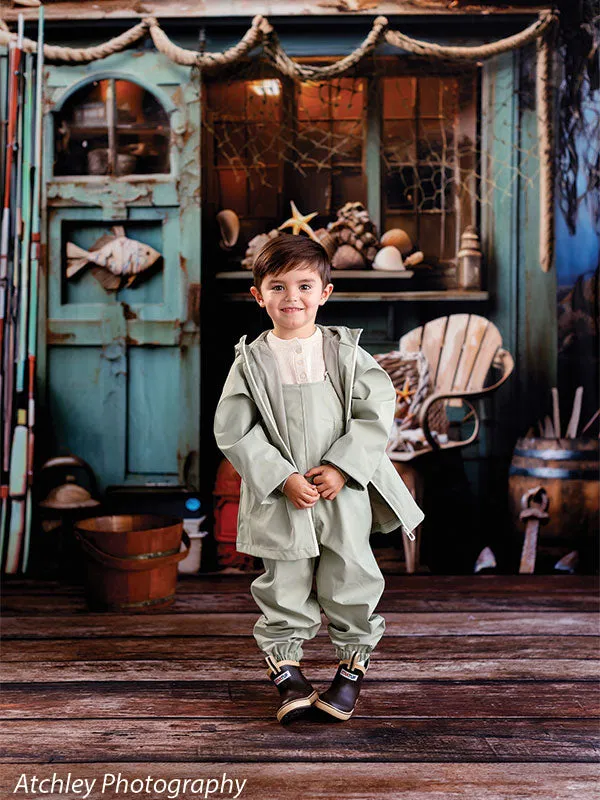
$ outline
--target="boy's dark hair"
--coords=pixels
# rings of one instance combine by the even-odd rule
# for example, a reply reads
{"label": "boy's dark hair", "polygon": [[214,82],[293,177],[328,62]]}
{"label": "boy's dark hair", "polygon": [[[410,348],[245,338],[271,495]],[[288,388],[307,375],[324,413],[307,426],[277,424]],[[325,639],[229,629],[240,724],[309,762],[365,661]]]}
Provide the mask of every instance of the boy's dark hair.
{"label": "boy's dark hair", "polygon": [[305,267],[313,270],[318,273],[325,287],[330,281],[330,264],[328,255],[323,245],[307,236],[282,233],[272,239],[263,246],[257,255],[253,268],[254,284],[259,289],[264,279],[267,275],[283,274],[293,269]]}

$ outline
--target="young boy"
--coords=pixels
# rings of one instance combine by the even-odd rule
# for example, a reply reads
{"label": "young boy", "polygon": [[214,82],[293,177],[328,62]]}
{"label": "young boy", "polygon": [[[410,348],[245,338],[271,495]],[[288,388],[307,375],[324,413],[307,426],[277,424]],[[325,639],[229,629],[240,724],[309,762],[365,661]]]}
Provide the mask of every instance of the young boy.
{"label": "young boy", "polygon": [[[273,330],[262,333],[249,346],[242,336],[216,411],[214,430],[218,446],[242,477],[236,549],[263,559],[265,571],[252,583],[251,592],[262,613],[254,628],[255,640],[267,659],[268,673],[282,697],[276,719],[285,723],[303,714],[312,704],[338,721],[351,717],[372,652],[384,632],[385,620],[374,612],[385,584],[369,544],[370,532],[394,530],[401,524],[408,536],[424,516],[385,453],[395,408],[395,391],[388,375],[358,343],[361,330],[315,325],[316,313],[333,292],[327,253],[319,243],[305,236],[281,234],[262,248],[255,262],[252,295],[273,321]],[[319,696],[301,672],[302,643],[315,637],[321,626],[321,608],[329,621],[328,631],[340,665],[330,688]]]}

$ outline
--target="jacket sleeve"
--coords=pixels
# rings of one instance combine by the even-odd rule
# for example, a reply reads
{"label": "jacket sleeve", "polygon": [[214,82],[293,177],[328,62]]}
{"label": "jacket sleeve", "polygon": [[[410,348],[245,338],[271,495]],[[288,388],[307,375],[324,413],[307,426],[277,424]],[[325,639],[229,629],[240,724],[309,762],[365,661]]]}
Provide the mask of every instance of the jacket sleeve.
{"label": "jacket sleeve", "polygon": [[394,387],[390,378],[369,353],[359,347],[351,400],[351,419],[345,434],[339,438],[323,456],[321,461],[337,467],[348,476],[347,485],[352,488],[366,489],[385,452],[394,417],[396,396]]}
{"label": "jacket sleeve", "polygon": [[297,470],[268,439],[262,424],[259,412],[251,396],[238,358],[231,367],[218,403],[214,420],[214,433],[217,445],[225,457],[229,460],[260,504],[270,504],[281,496],[278,488],[288,476]]}

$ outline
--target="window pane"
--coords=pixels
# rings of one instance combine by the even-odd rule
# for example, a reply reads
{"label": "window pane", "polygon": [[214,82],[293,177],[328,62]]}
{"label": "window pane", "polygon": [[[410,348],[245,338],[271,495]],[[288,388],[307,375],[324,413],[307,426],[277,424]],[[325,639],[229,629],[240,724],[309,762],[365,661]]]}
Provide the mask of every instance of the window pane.
{"label": "window pane", "polygon": [[[456,219],[453,213],[444,214],[439,213],[435,214],[422,214],[419,223],[419,247],[428,259],[450,259],[456,257]],[[442,226],[445,221],[443,240],[442,238]]]}
{"label": "window pane", "polygon": [[442,84],[440,78],[419,78],[419,115],[423,117],[427,116],[431,117],[439,116],[441,112]]}
{"label": "window pane", "polygon": [[303,120],[328,119],[330,115],[329,92],[329,84],[325,83],[319,83],[305,82],[300,84],[298,92],[297,107],[297,111],[298,119]]}
{"label": "window pane", "polygon": [[388,209],[401,209],[412,210],[415,206],[416,184],[416,176],[413,167],[406,167],[402,169],[390,171],[385,177],[384,185],[385,189],[386,205]]}
{"label": "window pane", "polygon": [[453,196],[452,188],[453,190],[452,173],[450,169],[443,170],[439,167],[419,165],[418,170],[420,194],[419,201],[419,206],[420,210],[432,210],[445,208],[447,209],[452,208]]}
{"label": "window pane", "polygon": [[350,78],[341,78],[332,82],[331,101],[331,114],[333,118],[340,119],[362,119],[364,111],[364,81]]}
{"label": "window pane", "polygon": [[252,81],[246,82],[246,115],[248,119],[267,121],[279,121],[281,108],[281,82],[275,79],[265,79],[267,80]]}
{"label": "window pane", "polygon": [[245,118],[245,87],[244,82],[240,81],[235,82],[209,83],[206,87],[206,96],[207,106],[222,119],[241,119]]}
{"label": "window pane", "polygon": [[333,122],[332,147],[332,159],[333,163],[348,162],[361,162],[362,154],[363,124],[361,119],[356,121],[338,122]]}
{"label": "window pane", "polygon": [[247,128],[248,140],[246,150],[246,156],[247,160],[250,164],[271,165],[278,164],[280,142],[279,135],[280,129],[278,125],[262,124],[249,124]]}
{"label": "window pane", "polygon": [[392,164],[407,163],[414,163],[416,159],[416,149],[414,121],[405,121],[385,120],[383,126],[383,137],[384,157],[386,161]]}
{"label": "window pane", "polygon": [[247,211],[247,184],[246,176],[240,171],[223,168],[219,170],[219,207],[233,209],[237,214],[246,215]]}
{"label": "window pane", "polygon": [[330,122],[326,121],[322,122],[298,123],[298,136],[296,140],[296,148],[300,156],[300,160],[312,164],[317,164],[322,162],[325,164],[329,163],[331,144]]}
{"label": "window pane", "polygon": [[333,171],[332,180],[332,209],[336,211],[348,202],[359,202],[366,203],[366,188],[364,176],[360,169],[344,169]]}
{"label": "window pane", "polygon": [[421,119],[419,123],[419,134],[417,146],[417,156],[419,160],[428,160],[439,162],[443,157],[445,161],[451,160],[453,156],[453,136],[452,129],[445,127],[444,120],[440,119]]}
{"label": "window pane", "polygon": [[243,154],[245,149],[245,132],[243,127],[238,123],[216,123],[214,127],[215,133],[215,154],[217,164],[230,164],[241,163]]}
{"label": "window pane", "polygon": [[278,194],[279,180],[278,169],[269,169],[260,172],[252,171],[249,178],[249,214],[253,217],[271,218],[275,220],[278,215]]}
{"label": "window pane", "polygon": [[415,115],[415,104],[416,82],[416,78],[383,78],[383,106],[384,118],[389,119],[398,119],[413,118]]}
{"label": "window pane", "polygon": [[286,199],[283,207],[285,216],[290,207],[288,202],[292,199],[302,213],[318,212],[320,216],[311,221],[311,228],[316,229],[326,221],[325,217],[332,213],[331,202],[331,191],[330,187],[331,175],[330,170],[318,170],[314,168],[305,168],[306,176],[301,175],[297,170],[290,170],[290,179],[286,187]]}

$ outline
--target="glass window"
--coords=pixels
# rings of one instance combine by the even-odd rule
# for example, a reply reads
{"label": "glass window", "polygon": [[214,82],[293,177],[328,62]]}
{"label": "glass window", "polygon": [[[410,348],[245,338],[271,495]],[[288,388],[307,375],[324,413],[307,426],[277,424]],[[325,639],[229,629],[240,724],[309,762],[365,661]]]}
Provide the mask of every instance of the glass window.
{"label": "glass window", "polygon": [[55,117],[55,153],[54,174],[59,176],[76,175],[119,175],[170,173],[169,149],[170,129],[168,116],[153,94],[134,82],[114,79],[104,79],[90,82],[74,93]]}
{"label": "glass window", "polygon": [[[319,212],[311,223],[314,229],[327,225],[346,202],[359,201],[366,205],[368,183],[381,186],[382,200],[381,233],[393,227],[403,228],[432,261],[455,258],[460,230],[474,222],[476,163],[476,99],[474,71],[465,76],[391,75],[334,78],[328,81],[289,82],[274,78],[207,83],[205,98],[205,163],[209,166],[204,179],[205,200],[210,209],[232,208],[240,217],[242,231],[248,238],[277,226],[289,216],[290,200],[304,213]],[[366,143],[369,124],[381,131],[381,173],[366,175]],[[374,93],[368,105],[367,93]]]}

